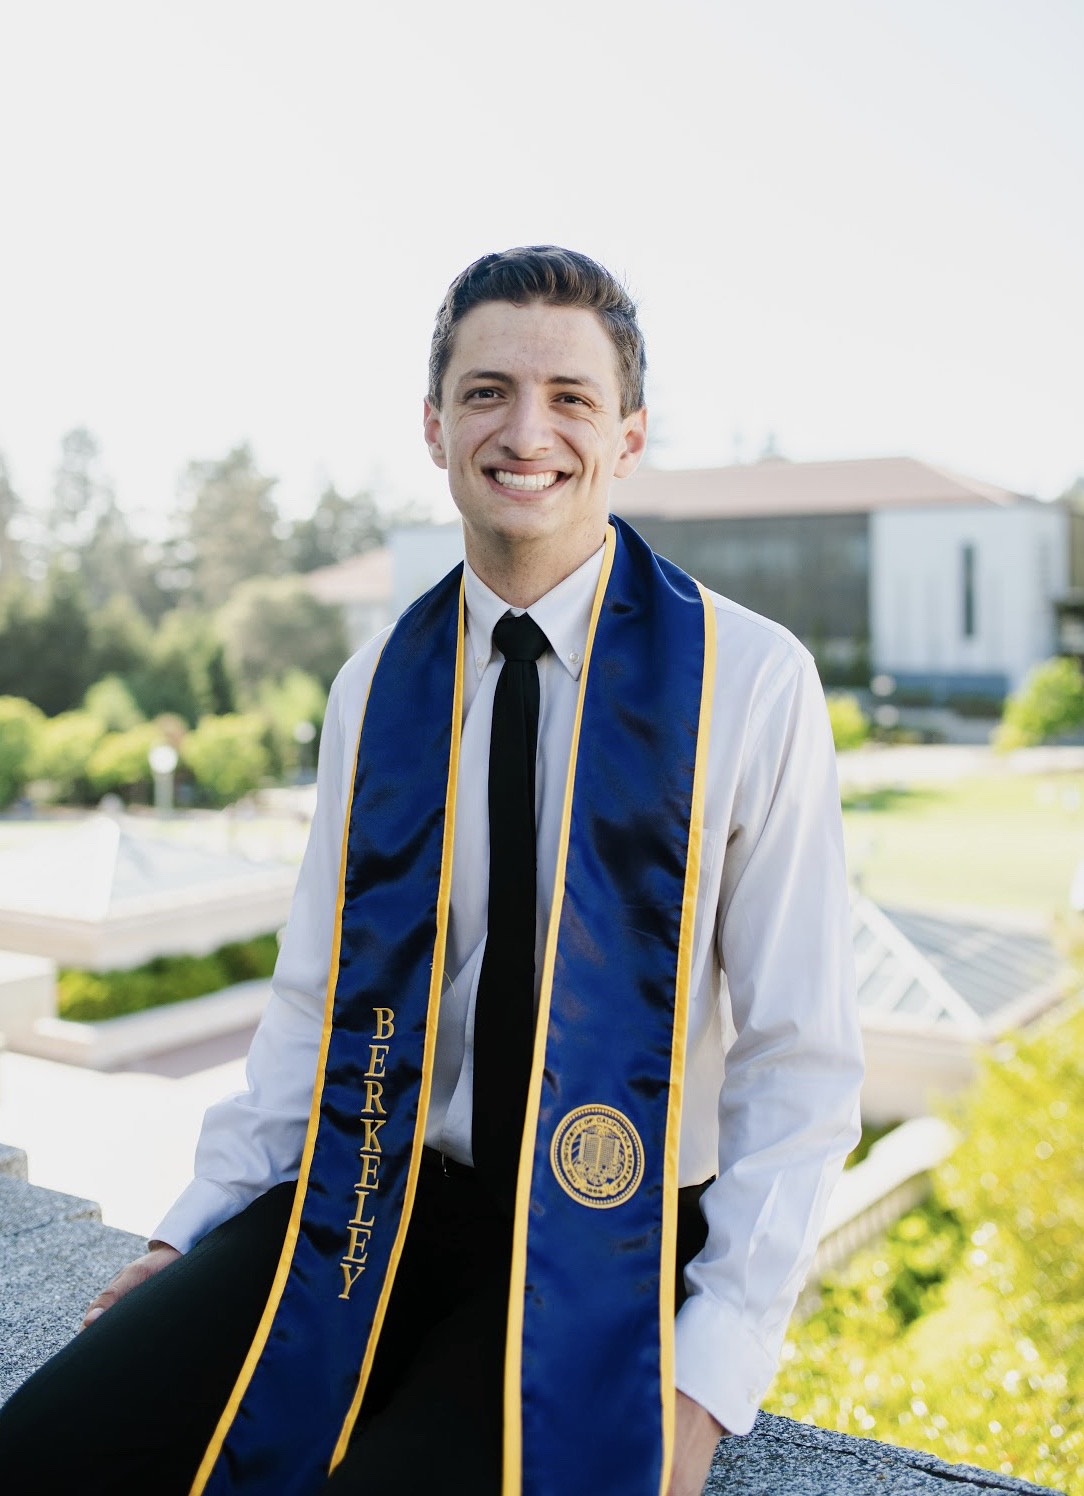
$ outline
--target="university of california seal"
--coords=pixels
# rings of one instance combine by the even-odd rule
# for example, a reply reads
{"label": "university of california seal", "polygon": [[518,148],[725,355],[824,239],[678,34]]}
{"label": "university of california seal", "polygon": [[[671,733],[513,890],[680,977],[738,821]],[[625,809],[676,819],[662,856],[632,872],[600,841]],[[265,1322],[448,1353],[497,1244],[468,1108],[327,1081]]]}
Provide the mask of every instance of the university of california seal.
{"label": "university of california seal", "polygon": [[553,1134],[550,1152],[551,1165],[558,1181],[567,1194],[585,1206],[605,1209],[621,1205],[635,1193],[643,1176],[644,1154],[641,1139],[630,1120],[614,1108],[596,1103],[576,1108],[564,1117]]}

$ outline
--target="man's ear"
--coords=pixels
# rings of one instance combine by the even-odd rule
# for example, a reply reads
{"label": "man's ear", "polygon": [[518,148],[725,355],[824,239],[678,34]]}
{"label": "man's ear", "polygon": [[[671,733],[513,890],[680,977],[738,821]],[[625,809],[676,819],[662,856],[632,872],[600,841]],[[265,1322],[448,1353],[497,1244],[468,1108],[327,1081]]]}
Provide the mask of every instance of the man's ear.
{"label": "man's ear", "polygon": [[630,476],[638,466],[646,448],[647,440],[647,414],[646,407],[642,407],[624,420],[623,427],[623,444],[619,452],[614,470],[614,476],[622,478]]}
{"label": "man's ear", "polygon": [[447,469],[447,457],[444,445],[441,417],[439,412],[426,397],[423,403],[424,435],[431,457],[437,468]]}

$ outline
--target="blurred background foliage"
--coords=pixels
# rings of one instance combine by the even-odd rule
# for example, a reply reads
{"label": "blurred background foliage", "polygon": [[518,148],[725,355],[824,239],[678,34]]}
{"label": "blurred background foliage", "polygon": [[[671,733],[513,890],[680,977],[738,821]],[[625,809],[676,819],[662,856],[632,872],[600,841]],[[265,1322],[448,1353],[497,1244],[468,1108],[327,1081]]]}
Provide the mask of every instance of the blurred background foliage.
{"label": "blurred background foliage", "polygon": [[1006,700],[1002,719],[995,736],[995,746],[1002,751],[1048,742],[1076,733],[1084,724],[1084,676],[1078,659],[1067,657],[1055,657],[1035,666],[1026,677],[1019,690]]}
{"label": "blurred background foliage", "polygon": [[137,534],[116,501],[95,437],[81,427],[64,436],[49,504],[34,511],[15,492],[0,454],[0,810],[28,792],[45,803],[92,804],[106,792],[137,802],[150,800],[152,786],[146,751],[167,741],[181,753],[178,788],[194,803],[221,805],[274,778],[312,769],[320,726],[330,683],[349,652],[339,610],[315,600],[302,581],[304,573],[348,559],[382,543],[392,522],[420,518],[414,510],[382,511],[370,493],[341,494],[330,484],[320,493],[308,518],[284,521],[275,502],[276,479],[262,472],[247,444],[219,459],[191,462],[182,477],[176,509],[164,530],[153,539]]}
{"label": "blurred background foliage", "polygon": [[980,1080],[950,1118],[962,1133],[962,1144],[937,1173],[931,1201],[900,1219],[880,1246],[863,1252],[821,1286],[819,1307],[793,1326],[767,1404],[770,1410],[830,1428],[928,1451],[948,1460],[967,1461],[1079,1495],[1084,1492],[1084,1277],[1080,1254],[1084,1223],[1084,1007],[1077,1005],[1070,1014],[1019,1041],[1005,1042],[984,1061]]}

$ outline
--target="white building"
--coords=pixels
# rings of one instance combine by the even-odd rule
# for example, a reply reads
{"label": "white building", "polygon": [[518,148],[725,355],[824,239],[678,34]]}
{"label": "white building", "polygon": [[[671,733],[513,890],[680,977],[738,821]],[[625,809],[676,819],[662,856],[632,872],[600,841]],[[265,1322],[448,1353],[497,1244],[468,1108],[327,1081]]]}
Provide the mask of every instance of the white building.
{"label": "white building", "polygon": [[[786,625],[812,649],[826,685],[864,689],[877,674],[894,677],[902,699],[935,704],[970,697],[993,703],[1018,686],[1031,666],[1076,642],[1084,649],[1084,575],[1084,518],[1063,502],[1045,503],[908,457],[794,464],[777,458],[752,465],[682,471],[644,469],[613,487],[613,505],[656,549],[723,594]],[[413,525],[394,530],[385,549],[309,576],[311,588],[328,601],[343,602],[354,648],[445,574],[464,554],[457,521],[439,525]],[[1081,576],[1073,576],[1074,539]]]}
{"label": "white building", "polygon": [[881,510],[870,517],[869,577],[871,657],[875,670],[893,676],[901,689],[932,687],[938,695],[981,694],[996,698],[1018,687],[1032,665],[1056,653],[1056,604],[1069,590],[1069,512],[1064,506],[1020,499],[1016,502],[952,505],[935,508]]}

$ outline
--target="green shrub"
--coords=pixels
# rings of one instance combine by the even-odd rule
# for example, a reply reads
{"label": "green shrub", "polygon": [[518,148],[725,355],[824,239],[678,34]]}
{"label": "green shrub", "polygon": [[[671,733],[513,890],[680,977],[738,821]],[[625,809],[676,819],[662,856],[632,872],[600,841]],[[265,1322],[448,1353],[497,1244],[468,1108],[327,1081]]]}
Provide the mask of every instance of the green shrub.
{"label": "green shrub", "polygon": [[17,798],[35,772],[41,733],[46,719],[40,709],[22,697],[0,696],[0,809],[9,804]]}
{"label": "green shrub", "polygon": [[35,777],[49,782],[52,798],[56,800],[89,800],[92,794],[88,776],[88,765],[95,750],[107,731],[99,718],[88,711],[72,710],[45,721],[41,734],[35,768]]}
{"label": "green shrub", "polygon": [[270,771],[270,756],[265,743],[266,724],[260,715],[249,713],[203,718],[184,740],[181,750],[182,760],[193,773],[198,784],[212,799],[221,804],[230,803],[257,788]]}
{"label": "green shrub", "polygon": [[955,1118],[965,1140],[936,1175],[933,1200],[895,1225],[881,1245],[857,1255],[844,1271],[823,1284],[820,1308],[793,1328],[768,1403],[771,1410],[833,1428],[931,1451],[949,1460],[963,1460],[1084,1496],[1084,1303],[1079,1246],[1084,1230],[1084,1008],[1019,1042],[999,1046]]}
{"label": "green shrub", "polygon": [[[328,693],[315,677],[297,669],[288,671],[280,680],[263,680],[256,689],[254,708],[264,716],[269,726],[277,767],[280,771],[296,769],[302,751],[294,733],[299,724],[306,723],[318,732],[322,724]],[[315,740],[304,747],[305,761],[310,768],[315,764]]]}
{"label": "green shrub", "polygon": [[1084,675],[1076,659],[1058,657],[1046,661],[1031,670],[1019,690],[1008,698],[1000,724],[994,736],[994,746],[1003,751],[1038,744],[1084,727]]}
{"label": "green shrub", "polygon": [[869,738],[870,724],[862,710],[856,697],[846,693],[831,693],[826,698],[829,716],[836,751],[844,751],[861,746]]}
{"label": "green shrub", "polygon": [[95,793],[99,795],[109,792],[130,795],[138,791],[148,792],[153,777],[148,758],[149,751],[161,742],[161,734],[155,723],[144,723],[126,731],[106,733],[94,750],[87,765],[87,777]]}
{"label": "green shrub", "polygon": [[83,703],[85,710],[100,720],[106,730],[123,733],[145,722],[144,715],[139,708],[129,687],[120,676],[113,674],[104,677],[87,689]]}
{"label": "green shrub", "polygon": [[61,1018],[80,1021],[97,1021],[201,996],[244,981],[272,975],[278,947],[276,935],[270,934],[225,946],[206,956],[180,955],[158,957],[137,968],[94,972],[78,969],[63,969],[58,976],[58,1011]]}
{"label": "green shrub", "polygon": [[273,933],[252,938],[246,941],[227,944],[218,950],[217,957],[228,978],[229,985],[268,976],[273,970],[278,951],[278,937]]}

